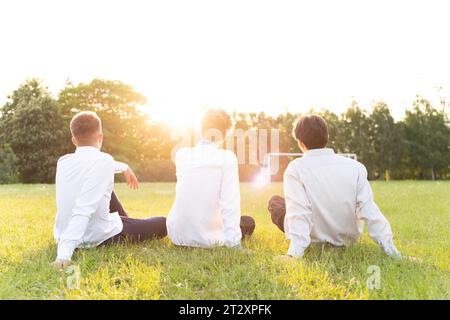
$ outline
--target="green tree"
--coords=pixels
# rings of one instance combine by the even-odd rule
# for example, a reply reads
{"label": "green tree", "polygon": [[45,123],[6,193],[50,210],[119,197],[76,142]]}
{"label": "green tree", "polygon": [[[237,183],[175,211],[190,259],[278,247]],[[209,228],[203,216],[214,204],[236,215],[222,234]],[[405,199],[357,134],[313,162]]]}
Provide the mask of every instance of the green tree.
{"label": "green tree", "polygon": [[279,115],[276,119],[276,126],[279,130],[280,146],[279,145],[280,152],[301,152],[300,148],[299,148],[298,144],[293,135],[293,126],[296,119],[301,115],[298,113],[294,113],[286,112]]}
{"label": "green tree", "polygon": [[[118,81],[96,79],[87,84],[81,83],[75,86],[69,83],[59,94],[58,105],[65,118],[65,126],[69,127],[69,122],[73,115],[81,111],[93,111],[97,113],[102,121],[104,137],[103,151],[109,153],[117,159],[128,163],[141,172],[147,172],[148,161],[154,159],[170,159],[171,150],[174,144],[169,130],[160,124],[151,123],[147,114],[142,111],[143,106],[146,102],[145,97],[130,86]],[[72,150],[74,146],[70,146],[70,132],[66,138],[66,140]]]}
{"label": "green tree", "polygon": [[13,183],[17,182],[17,172],[16,165],[17,159],[12,149],[9,145],[0,146],[0,184]]}
{"label": "green tree", "polygon": [[1,108],[0,127],[0,138],[2,142],[10,145],[17,159],[17,169],[20,181],[27,183],[48,183],[54,181],[55,170],[58,157],[61,155],[61,149],[63,138],[63,123],[62,118],[57,109],[55,100],[51,96],[47,89],[43,87],[40,80],[32,79],[27,81],[23,84],[8,97],[8,102]]}
{"label": "green tree", "polygon": [[388,105],[381,101],[374,103],[369,120],[370,137],[373,152],[372,157],[373,167],[375,171],[375,175],[382,179],[389,179],[392,170],[400,160],[400,154],[403,148],[398,128],[390,112]]}
{"label": "green tree", "polygon": [[450,159],[450,128],[446,122],[446,117],[444,111],[440,111],[432,107],[429,101],[418,95],[413,105],[415,107],[406,113],[403,125],[403,133],[407,148],[408,166],[414,173],[414,175],[420,178],[427,178],[436,179],[439,174],[444,177],[448,174]]}
{"label": "green tree", "polygon": [[367,168],[370,177],[372,177],[373,168],[374,166],[372,157],[374,152],[372,143],[371,142],[371,136],[369,118],[366,111],[360,108],[356,101],[353,101],[351,106],[342,116],[342,129],[339,140],[342,144],[342,148],[341,152],[348,153],[355,153],[357,156],[359,161],[363,163]]}
{"label": "green tree", "polygon": [[[142,135],[146,128],[147,116],[140,113],[137,107],[145,104],[145,98],[140,94],[134,91],[132,87],[124,84],[118,81],[113,81],[97,79],[88,84],[82,83],[76,86],[70,84],[59,93],[58,105],[65,118],[67,128],[71,118],[77,113],[81,111],[93,111],[97,113],[102,120],[104,138],[103,150],[114,155],[119,156],[122,160],[131,161],[135,161],[139,159],[139,155],[136,151],[140,149]],[[70,135],[66,139],[70,144]]]}
{"label": "green tree", "polygon": [[328,125],[329,131],[329,138],[328,147],[333,148],[337,152],[343,152],[346,148],[346,142],[342,140],[344,128],[343,121],[334,113],[328,110],[322,110],[316,114],[318,114],[324,118]]}

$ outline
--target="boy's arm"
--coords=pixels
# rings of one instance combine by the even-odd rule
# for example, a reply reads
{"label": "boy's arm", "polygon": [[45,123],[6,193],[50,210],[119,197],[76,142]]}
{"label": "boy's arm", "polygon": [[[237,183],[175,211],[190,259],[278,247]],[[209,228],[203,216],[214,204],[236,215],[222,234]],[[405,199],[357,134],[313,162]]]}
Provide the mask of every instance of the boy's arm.
{"label": "boy's arm", "polygon": [[391,256],[400,257],[401,255],[393,243],[393,236],[390,225],[374,201],[371,187],[367,179],[367,170],[362,164],[359,169],[357,203],[357,214],[359,218],[365,221],[370,236],[376,243],[380,245],[387,255]]}
{"label": "boy's arm", "polygon": [[96,162],[91,168],[87,178],[82,187],[79,195],[76,200],[74,208],[72,210],[72,215],[67,227],[61,235],[58,245],[56,262],[61,261],[70,261],[74,251],[82,241],[85,232],[93,213],[97,210],[99,204],[113,178],[114,172],[114,161],[104,160],[103,159]]}
{"label": "boy's arm", "polygon": [[221,188],[220,203],[221,214],[224,227],[224,242],[227,247],[236,247],[240,246],[240,242],[242,235],[240,227],[240,220],[241,216],[240,207],[240,193],[239,178],[237,158],[235,156],[230,158],[230,160],[224,168],[223,176]]}
{"label": "boy's arm", "polygon": [[129,168],[129,166],[125,163],[117,161],[114,161],[114,172],[117,173],[122,173],[128,170]]}
{"label": "boy's arm", "polygon": [[286,204],[285,229],[286,238],[291,240],[290,246],[287,255],[299,258],[303,256],[304,252],[311,242],[310,235],[312,227],[312,213],[311,204],[307,196],[304,186],[300,180],[297,173],[292,165],[289,165],[284,174],[284,192]]}
{"label": "boy's arm", "polygon": [[114,161],[114,172],[117,173],[124,173],[124,176],[128,185],[131,189],[137,189],[139,185],[138,179],[137,178],[134,173],[128,165],[122,162],[116,161]]}

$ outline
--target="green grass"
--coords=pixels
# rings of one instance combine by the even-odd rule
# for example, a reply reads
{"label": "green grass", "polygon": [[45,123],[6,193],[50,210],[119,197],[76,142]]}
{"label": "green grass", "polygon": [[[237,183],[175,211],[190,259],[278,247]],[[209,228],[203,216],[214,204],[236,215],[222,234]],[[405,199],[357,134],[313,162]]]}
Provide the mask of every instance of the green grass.
{"label": "green grass", "polygon": [[[270,195],[283,193],[281,184],[274,184],[264,189],[256,189],[250,184],[242,184],[242,212],[256,217],[257,226],[254,235],[242,245],[252,252],[222,248],[212,249],[192,249],[175,247],[166,239],[134,245],[119,245],[78,251],[74,256],[74,261],[81,269],[81,284],[79,290],[67,289],[66,274],[54,271],[48,264],[55,259],[56,249],[52,236],[52,230],[55,211],[53,185],[0,185],[0,299],[449,299],[450,199],[450,182],[376,182],[372,183],[377,202],[392,225],[397,246],[404,255],[416,257],[416,260],[395,261],[385,256],[365,233],[360,243],[344,249],[317,246],[309,249],[301,261],[284,263],[274,258],[286,252],[288,244],[282,233],[271,224],[266,208],[266,202]],[[174,196],[174,184],[155,183],[141,185],[140,191],[130,191],[122,184],[116,186],[117,193],[132,217],[167,215]],[[367,270],[370,265],[378,265],[381,271],[381,289],[370,291],[365,283],[370,275]]]}

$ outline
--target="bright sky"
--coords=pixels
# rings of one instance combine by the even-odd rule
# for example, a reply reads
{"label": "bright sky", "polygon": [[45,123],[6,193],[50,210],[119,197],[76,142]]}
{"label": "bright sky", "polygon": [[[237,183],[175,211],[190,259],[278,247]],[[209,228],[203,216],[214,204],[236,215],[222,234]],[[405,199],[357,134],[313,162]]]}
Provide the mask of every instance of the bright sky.
{"label": "bright sky", "polygon": [[[243,111],[264,111],[272,115],[285,111],[304,111],[312,107],[327,108],[339,113],[348,107],[353,96],[365,107],[373,100],[382,98],[391,105],[395,116],[400,117],[417,92],[435,100],[440,94],[450,98],[450,47],[447,42],[450,25],[448,1],[383,1],[346,1],[222,0],[141,1],[129,0],[116,1],[82,0],[1,0],[0,8],[0,103],[4,102],[8,94],[27,78],[40,77],[56,95],[68,78],[75,82],[88,82],[97,77],[120,80],[133,86],[147,97],[149,113],[158,120],[174,119],[175,123],[187,123],[203,109],[209,107]],[[439,94],[436,86],[444,87]]]}

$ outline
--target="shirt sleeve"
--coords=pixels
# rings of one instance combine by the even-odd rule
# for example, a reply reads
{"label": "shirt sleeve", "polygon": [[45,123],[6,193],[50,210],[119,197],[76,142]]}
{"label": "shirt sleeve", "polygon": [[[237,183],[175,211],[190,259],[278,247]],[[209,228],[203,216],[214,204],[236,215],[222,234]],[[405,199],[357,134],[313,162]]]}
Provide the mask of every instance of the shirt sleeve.
{"label": "shirt sleeve", "polygon": [[72,215],[67,227],[61,235],[58,245],[57,254],[57,259],[64,260],[70,260],[74,251],[82,242],[83,237],[89,222],[93,214],[97,209],[102,197],[104,196],[114,177],[114,162],[107,159],[97,161],[87,174],[87,178],[82,187],[79,195],[76,200],[74,208],[72,210]]}
{"label": "shirt sleeve", "polygon": [[357,217],[365,221],[370,237],[379,245],[381,246],[385,253],[391,256],[400,256],[400,255],[393,242],[393,236],[389,222],[387,220],[381,212],[379,208],[374,201],[371,187],[367,178],[367,170],[362,164],[359,169],[357,199]]}
{"label": "shirt sleeve", "polygon": [[121,173],[126,171],[129,167],[128,165],[122,162],[116,161],[114,161],[114,172],[117,173]]}
{"label": "shirt sleeve", "polygon": [[220,207],[222,219],[224,227],[224,244],[228,247],[234,247],[239,246],[242,235],[240,227],[240,219],[241,215],[240,210],[240,191],[239,180],[238,165],[236,156],[233,153],[233,155],[224,167],[220,198]]}
{"label": "shirt sleeve", "polygon": [[303,255],[305,250],[310,244],[311,240],[310,235],[313,224],[312,221],[312,207],[304,186],[299,177],[295,169],[292,165],[289,165],[284,174],[284,192],[286,204],[285,229],[286,238],[290,240],[288,255],[299,258]]}

